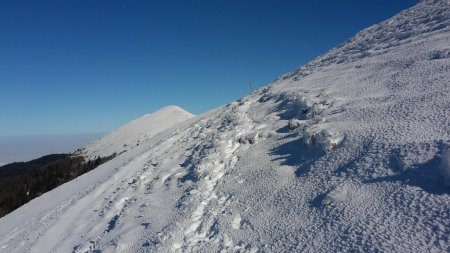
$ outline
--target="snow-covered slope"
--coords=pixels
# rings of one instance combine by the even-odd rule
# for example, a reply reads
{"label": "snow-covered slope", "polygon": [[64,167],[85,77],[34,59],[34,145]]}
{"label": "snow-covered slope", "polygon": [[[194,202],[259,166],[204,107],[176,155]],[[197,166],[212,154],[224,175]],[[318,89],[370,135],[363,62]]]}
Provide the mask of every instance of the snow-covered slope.
{"label": "snow-covered slope", "polygon": [[450,251],[450,167],[450,0],[422,2],[384,22],[362,31],[346,43],[297,70],[244,98],[165,130],[96,169],[34,200],[0,220],[0,249],[6,252],[172,252],[290,252],[295,251],[318,252],[437,252]]}
{"label": "snow-covered slope", "polygon": [[134,120],[94,142],[91,143],[79,153],[89,159],[93,159],[96,157],[106,157],[115,153],[118,154],[122,153],[134,148],[140,144],[162,131],[188,119],[192,118],[194,115],[177,106],[167,106],[153,113],[145,115],[138,119]]}

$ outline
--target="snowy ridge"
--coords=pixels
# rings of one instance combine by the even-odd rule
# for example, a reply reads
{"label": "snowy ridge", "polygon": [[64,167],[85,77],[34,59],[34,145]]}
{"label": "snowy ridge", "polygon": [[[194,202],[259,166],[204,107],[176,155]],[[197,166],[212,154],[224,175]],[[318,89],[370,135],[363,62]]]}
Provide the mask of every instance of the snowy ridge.
{"label": "snowy ridge", "polygon": [[143,142],[149,139],[158,133],[176,124],[187,120],[195,116],[190,113],[177,106],[167,106],[153,113],[144,115],[142,117],[132,121],[96,141],[92,142],[79,153],[89,159],[94,159],[97,157],[106,157],[115,153],[120,154],[134,148]]}
{"label": "snowy ridge", "polygon": [[[338,64],[354,62],[362,59],[384,54],[389,51],[391,51],[396,47],[423,39],[449,30],[449,26],[450,22],[449,18],[450,12],[448,9],[449,0],[424,0],[415,6],[398,14],[392,18],[363,30],[341,45],[322,56],[320,56],[304,66],[292,72],[282,76],[281,79],[305,76],[311,73],[311,71],[317,71],[332,64]],[[450,52],[448,48],[441,51],[433,51],[424,57],[436,58],[448,56]]]}
{"label": "snowy ridge", "polygon": [[293,252],[299,251],[312,252],[450,252],[450,196],[449,179],[450,121],[450,50],[450,1],[422,1],[418,5],[360,33],[356,37],[322,57],[239,100],[161,131],[140,144],[96,169],[34,200],[0,220],[0,249],[6,252]]}

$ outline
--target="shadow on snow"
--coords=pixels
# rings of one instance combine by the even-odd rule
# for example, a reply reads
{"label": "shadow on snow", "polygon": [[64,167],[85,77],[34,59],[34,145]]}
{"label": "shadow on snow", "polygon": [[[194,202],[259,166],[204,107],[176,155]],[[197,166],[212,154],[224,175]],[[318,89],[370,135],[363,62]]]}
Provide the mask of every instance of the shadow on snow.
{"label": "shadow on snow", "polygon": [[[309,145],[301,138],[296,138],[278,146],[270,151],[270,155],[274,156],[273,161],[279,161],[281,165],[291,166],[296,168],[295,173],[298,177],[307,175],[316,161],[326,153],[320,148]],[[294,135],[290,135],[284,138],[287,139],[291,138]]]}

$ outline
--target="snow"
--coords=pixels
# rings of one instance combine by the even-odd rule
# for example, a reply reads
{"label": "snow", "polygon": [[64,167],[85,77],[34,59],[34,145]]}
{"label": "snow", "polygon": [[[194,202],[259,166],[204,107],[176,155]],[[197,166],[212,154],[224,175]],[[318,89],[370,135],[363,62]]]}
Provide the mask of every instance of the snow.
{"label": "snow", "polygon": [[445,150],[441,156],[441,165],[442,175],[444,179],[446,186],[449,186],[450,188],[450,150]]}
{"label": "snow", "polygon": [[89,159],[94,159],[97,157],[106,157],[114,154],[120,154],[134,148],[152,137],[161,131],[193,117],[194,115],[177,106],[167,106],[153,113],[145,115],[137,119],[132,121],[116,130],[115,130],[98,140],[91,143],[79,153]]}
{"label": "snow", "polygon": [[347,187],[343,186],[341,186],[331,191],[326,195],[324,200],[322,204],[325,205],[329,205],[335,203],[342,203],[347,201],[349,197],[348,195],[348,191]]}
{"label": "snow", "polygon": [[[450,59],[447,54],[450,38],[450,1],[422,1],[412,8],[404,11],[386,21],[362,31],[347,42],[299,69],[281,77],[271,84],[239,100],[201,115],[160,129],[145,137],[146,131],[137,134],[139,127],[124,131],[123,137],[112,137],[86,149],[91,156],[121,152],[124,143],[131,145],[140,140],[140,145],[129,146],[125,152],[94,170],[47,193],[0,219],[0,245],[4,252],[290,252],[298,251],[313,252],[450,252],[450,190],[446,180],[450,143]],[[168,119],[170,114],[164,113],[159,119]],[[149,118],[146,124],[155,125]]]}

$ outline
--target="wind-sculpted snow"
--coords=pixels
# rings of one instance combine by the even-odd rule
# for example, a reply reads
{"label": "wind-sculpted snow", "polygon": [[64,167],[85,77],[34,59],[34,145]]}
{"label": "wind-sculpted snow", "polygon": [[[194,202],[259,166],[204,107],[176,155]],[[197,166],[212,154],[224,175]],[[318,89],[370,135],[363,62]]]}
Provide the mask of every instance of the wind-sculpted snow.
{"label": "wind-sculpted snow", "polygon": [[5,252],[292,252],[445,252],[450,251],[450,190],[449,186],[450,114],[450,59],[447,54],[450,38],[449,19],[450,1],[422,1],[417,6],[360,33],[353,39],[322,57],[239,100],[161,131],[96,169],[34,200],[0,220],[0,247]]}

